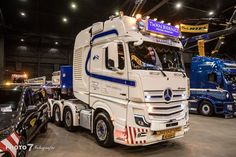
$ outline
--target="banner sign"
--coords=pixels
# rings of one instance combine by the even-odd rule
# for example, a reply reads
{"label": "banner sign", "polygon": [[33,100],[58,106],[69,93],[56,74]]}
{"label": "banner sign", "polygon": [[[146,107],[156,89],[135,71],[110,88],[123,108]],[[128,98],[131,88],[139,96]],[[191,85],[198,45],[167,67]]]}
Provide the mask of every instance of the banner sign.
{"label": "banner sign", "polygon": [[155,20],[148,20],[146,30],[152,32],[165,35],[170,36],[177,38],[178,38],[180,34],[179,29],[174,26],[169,25],[154,21]]}
{"label": "banner sign", "polygon": [[204,33],[208,32],[208,28],[209,26],[208,24],[198,25],[192,25],[180,24],[180,30],[181,32],[192,33]]}

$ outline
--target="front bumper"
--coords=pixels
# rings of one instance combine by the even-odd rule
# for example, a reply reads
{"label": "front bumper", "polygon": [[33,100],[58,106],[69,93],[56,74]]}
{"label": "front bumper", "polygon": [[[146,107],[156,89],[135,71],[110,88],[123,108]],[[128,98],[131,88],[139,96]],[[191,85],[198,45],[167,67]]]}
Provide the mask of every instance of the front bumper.
{"label": "front bumper", "polygon": [[[185,125],[177,127],[173,127],[170,129],[161,130],[157,131],[153,131],[149,128],[150,129],[144,128],[128,127],[127,130],[127,135],[128,139],[122,142],[119,141],[118,143],[129,146],[145,146],[163,142],[184,137],[184,135],[190,130],[188,121]],[[170,130],[172,129],[176,130],[173,137],[167,138],[166,139],[164,134],[159,134],[159,131],[165,131]]]}

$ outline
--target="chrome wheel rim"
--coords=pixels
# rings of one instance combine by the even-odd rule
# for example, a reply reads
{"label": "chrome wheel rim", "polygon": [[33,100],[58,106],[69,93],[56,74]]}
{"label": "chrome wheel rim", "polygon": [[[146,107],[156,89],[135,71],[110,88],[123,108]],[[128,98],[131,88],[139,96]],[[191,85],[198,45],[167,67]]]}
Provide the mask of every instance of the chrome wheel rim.
{"label": "chrome wheel rim", "polygon": [[107,135],[107,128],[106,124],[103,120],[99,120],[97,123],[96,128],[96,132],[97,136],[100,141],[104,141],[106,139]]}
{"label": "chrome wheel rim", "polygon": [[202,112],[206,115],[210,113],[210,109],[209,105],[205,104],[202,106]]}
{"label": "chrome wheel rim", "polygon": [[59,119],[60,115],[59,117],[60,111],[59,107],[56,107],[55,112],[55,119],[58,123],[59,121],[60,117]]}
{"label": "chrome wheel rim", "polygon": [[67,117],[65,117],[66,125],[70,127],[72,122],[72,117],[70,112],[68,111],[67,111],[65,116]]}

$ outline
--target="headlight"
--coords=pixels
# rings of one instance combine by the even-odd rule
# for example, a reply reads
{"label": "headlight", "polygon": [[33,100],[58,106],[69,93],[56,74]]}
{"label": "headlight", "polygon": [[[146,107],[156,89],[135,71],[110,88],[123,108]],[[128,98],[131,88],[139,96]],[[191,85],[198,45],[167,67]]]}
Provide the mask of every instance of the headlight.
{"label": "headlight", "polygon": [[185,99],[187,96],[187,94],[185,90],[182,94],[182,99]]}
{"label": "headlight", "polygon": [[227,105],[227,110],[232,111],[233,111],[233,105]]}
{"label": "headlight", "polygon": [[140,115],[134,115],[136,124],[143,127],[150,127],[150,123],[149,123],[145,120],[144,116]]}

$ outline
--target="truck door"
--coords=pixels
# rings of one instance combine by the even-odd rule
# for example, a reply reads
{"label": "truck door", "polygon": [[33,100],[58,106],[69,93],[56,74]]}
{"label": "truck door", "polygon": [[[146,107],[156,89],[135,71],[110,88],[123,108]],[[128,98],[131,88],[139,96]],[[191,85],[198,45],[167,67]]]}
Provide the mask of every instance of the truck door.
{"label": "truck door", "polygon": [[217,84],[217,74],[215,72],[211,72],[209,73],[208,74],[208,88],[213,89],[215,89],[219,86],[221,85]]}
{"label": "truck door", "polygon": [[99,90],[99,94],[115,97],[115,98],[126,99],[128,98],[128,92],[127,77],[128,79],[127,70],[125,52],[125,46],[123,42],[121,41],[114,41],[109,43],[108,43],[95,47],[92,50],[91,61],[91,72],[95,73],[96,74],[91,77],[91,92],[93,92],[96,87],[98,92]]}

